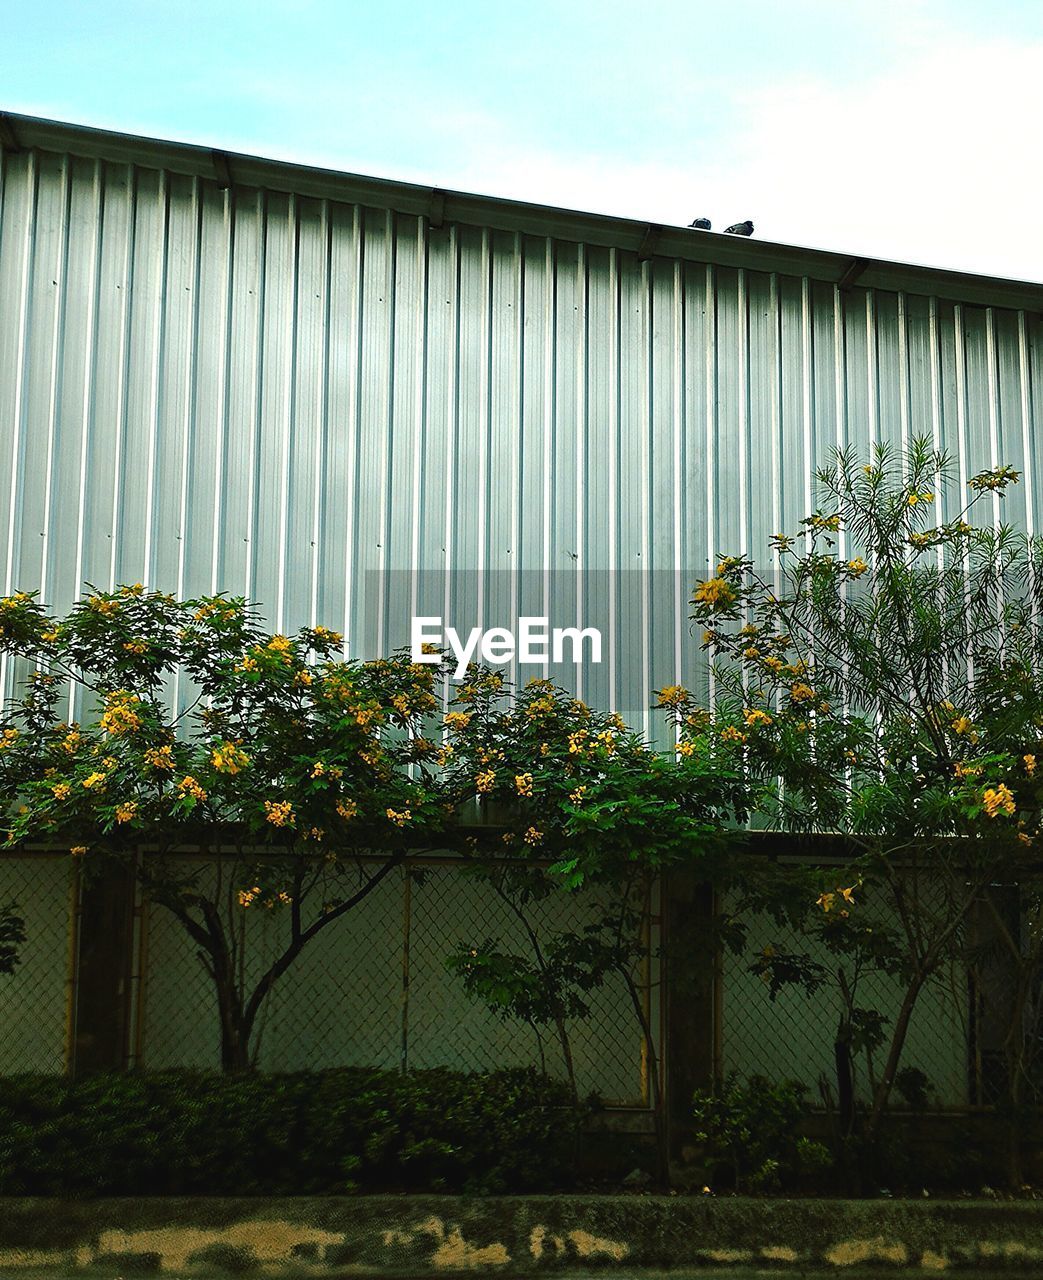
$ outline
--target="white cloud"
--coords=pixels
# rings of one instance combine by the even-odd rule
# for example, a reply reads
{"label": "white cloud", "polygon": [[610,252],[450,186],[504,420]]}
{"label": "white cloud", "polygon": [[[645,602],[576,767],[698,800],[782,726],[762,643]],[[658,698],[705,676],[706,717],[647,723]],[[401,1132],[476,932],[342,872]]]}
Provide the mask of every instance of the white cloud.
{"label": "white cloud", "polygon": [[654,158],[596,157],[516,143],[508,121],[487,116],[468,117],[452,132],[457,143],[446,171],[419,170],[394,176],[565,207],[680,224],[705,213],[717,227],[751,216],[763,238],[1025,279],[1043,279],[1043,168],[1038,161],[1039,87],[1043,77],[1043,45],[996,40],[919,48],[886,74],[851,86],[822,79],[779,80],[726,105],[712,127],[716,146],[702,135],[664,156],[661,144]]}

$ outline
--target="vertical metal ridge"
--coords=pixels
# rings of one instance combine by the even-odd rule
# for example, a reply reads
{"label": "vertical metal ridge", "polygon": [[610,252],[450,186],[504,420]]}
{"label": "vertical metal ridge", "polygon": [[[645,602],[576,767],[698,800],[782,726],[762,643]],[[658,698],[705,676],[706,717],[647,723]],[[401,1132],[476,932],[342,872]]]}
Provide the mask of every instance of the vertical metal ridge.
{"label": "vertical metal ridge", "polygon": [[70,232],[71,183],[69,173],[69,157],[63,156],[60,162],[62,192],[59,240],[54,285],[57,289],[50,344],[50,392],[47,413],[47,439],[45,469],[45,487],[42,526],[39,532],[42,540],[39,588],[42,601],[47,602],[49,597],[53,491],[55,482],[55,445],[62,388],[65,350],[64,338]]}
{"label": "vertical metal ridge", "polygon": [[217,437],[214,443],[213,532],[210,573],[210,594],[217,594],[222,588],[221,555],[225,505],[225,482],[231,414],[231,367],[234,336],[234,266],[236,254],[236,220],[234,215],[233,194],[230,188],[223,190],[222,207],[224,238],[226,249],[224,268],[224,325],[220,346],[219,387],[220,415]]}
{"label": "vertical metal ridge", "polygon": [[253,397],[252,430],[252,446],[249,460],[246,521],[244,539],[246,543],[244,595],[248,602],[252,600],[256,570],[258,517],[257,502],[261,461],[261,441],[263,410],[263,388],[265,372],[264,340],[267,306],[266,285],[268,225],[268,211],[265,193],[259,191],[256,197],[259,233],[258,239],[257,280],[257,339],[254,349],[252,385]]}
{"label": "vertical metal ridge", "polygon": [[834,372],[834,394],[836,438],[836,448],[841,449],[846,447],[848,435],[847,424],[846,363],[846,330],[844,308],[844,298],[839,286],[833,285]]}
{"label": "vertical metal ridge", "polygon": [[89,279],[90,283],[87,301],[84,370],[84,381],[80,408],[81,418],[81,436],[79,464],[74,589],[78,597],[83,588],[87,491],[90,460],[89,451],[94,412],[95,373],[96,369],[95,322],[97,316],[102,232],[104,213],[101,185],[100,162],[95,160],[92,178],[94,202],[94,218],[91,238]]}
{"label": "vertical metal ridge", "polygon": [[[511,451],[509,533],[511,545],[508,550],[512,558],[510,578],[510,614],[513,619],[520,615],[521,575],[525,567],[522,556],[522,510],[526,500],[524,454],[528,435],[525,406],[526,365],[525,354],[526,299],[523,242],[520,233],[516,232],[512,238],[514,274],[514,303],[516,338],[517,380],[514,398],[516,417],[515,444]],[[512,661],[511,678],[515,686],[518,682],[517,659]]]}
{"label": "vertical metal ridge", "polygon": [[[686,450],[687,432],[687,339],[683,265],[676,261],[673,265],[673,343],[672,488],[674,601],[672,642],[673,646],[672,684],[683,684],[683,636],[686,611],[683,574],[687,567],[684,552],[687,502]],[[675,731],[675,740],[679,735],[679,725]]]}
{"label": "vertical metal ridge", "polygon": [[642,733],[647,740],[651,734],[651,713],[650,696],[652,683],[651,654],[653,639],[653,622],[650,593],[651,574],[657,568],[652,559],[651,499],[652,471],[654,456],[654,420],[656,409],[654,382],[654,333],[655,319],[652,262],[646,261],[641,264],[642,290],[643,347],[646,366],[642,385],[643,397],[641,471],[639,488],[640,500],[639,518],[640,522],[641,596],[641,681]]}
{"label": "vertical metal ridge", "polygon": [[159,284],[156,290],[152,320],[151,363],[149,374],[149,435],[146,472],[145,526],[142,551],[143,560],[141,580],[146,589],[153,586],[153,541],[155,509],[156,463],[160,419],[159,386],[163,362],[164,338],[164,310],[167,288],[170,220],[169,187],[167,173],[160,173],[157,197],[161,207],[162,233],[157,251]]}
{"label": "vertical metal ridge", "polygon": [[452,293],[450,303],[452,340],[448,349],[448,384],[447,388],[449,439],[445,485],[445,501],[443,563],[443,618],[452,617],[452,581],[451,568],[455,551],[455,534],[457,514],[457,474],[460,463],[459,447],[460,433],[460,351],[461,329],[460,285],[461,255],[457,229],[454,224],[450,229],[449,240],[450,277]]}
{"label": "vertical metal ridge", "polygon": [[[544,372],[542,389],[543,475],[543,496],[541,537],[542,549],[542,613],[548,615],[550,608],[550,577],[553,561],[553,531],[552,514],[555,492],[553,459],[556,440],[556,398],[554,392],[557,368],[556,335],[555,322],[557,302],[557,279],[555,267],[555,244],[548,236],[545,242],[544,256],[545,288],[543,321],[544,327]],[[549,672],[549,656],[544,665],[544,676]]]}
{"label": "vertical metal ridge", "polygon": [[1018,385],[1021,420],[1022,452],[1025,475],[1026,531],[1030,537],[1035,537],[1035,496],[1036,468],[1032,450],[1031,430],[1032,426],[1032,401],[1026,315],[1023,310],[1017,313],[1018,331]]}
{"label": "vertical metal ridge", "polygon": [[294,454],[296,427],[296,399],[295,392],[297,360],[300,232],[296,196],[290,195],[288,204],[286,229],[292,249],[290,274],[287,288],[288,302],[286,324],[284,360],[285,398],[280,410],[283,421],[282,446],[282,473],[279,491],[277,570],[276,628],[281,633],[286,627],[286,584],[289,550],[289,510],[295,461]]}
{"label": "vertical metal ridge", "polygon": [[[591,346],[589,338],[590,294],[590,274],[585,246],[579,245],[576,250],[579,308],[577,331],[579,346],[576,362],[576,413],[571,428],[574,432],[575,472],[573,483],[575,510],[576,615],[577,625],[581,625],[588,597],[587,576],[589,565],[587,532],[589,519],[588,498],[590,487],[586,482],[590,453],[590,370]],[[577,671],[576,696],[582,698],[585,692],[584,671]],[[616,435],[610,425],[610,455],[614,456]],[[613,653],[613,633],[609,633],[609,652]],[[610,615],[614,632],[616,612],[611,608]],[[614,385],[618,395],[618,360]],[[610,263],[615,264],[614,250],[610,250]],[[610,581],[610,591],[614,590],[614,581]],[[610,548],[615,545],[610,534]],[[610,409],[610,424],[614,417]],[[610,688],[611,684],[611,660],[610,656]]]}
{"label": "vertical metal ridge", "polygon": [[622,306],[617,249],[611,248],[609,252],[609,286],[612,312],[609,349],[609,422],[608,521],[609,618],[608,669],[609,711],[616,712],[619,705],[619,691],[617,685],[617,647],[619,636],[618,584],[616,575],[619,565],[619,488],[621,388],[621,310]]}
{"label": "vertical metal ridge", "polygon": [[805,275],[801,280],[801,390],[803,451],[804,455],[805,511],[810,512],[813,505],[813,483],[815,471],[814,442],[816,438],[815,433],[813,386],[814,353],[811,314],[810,281]]}
{"label": "vertical metal ridge", "polygon": [[[994,309],[990,307],[985,310],[986,326],[986,370],[987,406],[990,461],[988,466],[995,468],[1000,465],[999,448],[999,437],[1001,428],[1000,415],[1001,411],[997,381],[997,368],[995,322]],[[998,528],[1001,522],[1000,495],[997,491],[992,493],[993,525]]]}
{"label": "vertical metal ridge", "polygon": [[348,483],[344,499],[345,581],[343,633],[343,657],[350,657],[356,640],[352,633],[356,585],[354,569],[354,555],[357,542],[357,522],[359,479],[359,453],[362,391],[360,374],[363,342],[363,311],[362,274],[365,263],[361,209],[355,205],[352,210],[352,246],[354,289],[354,305],[351,312],[352,328],[349,339],[354,359],[349,365],[349,386],[348,397],[349,411],[346,447]]}
{"label": "vertical metal ridge", "polygon": [[967,403],[966,348],[963,321],[963,311],[960,304],[955,304],[953,311],[954,335],[956,367],[957,450],[960,488],[961,495],[965,493],[968,480]]}
{"label": "vertical metal ridge", "polygon": [[426,492],[422,482],[428,430],[428,345],[430,298],[430,262],[424,220],[418,217],[416,238],[418,289],[415,322],[416,363],[414,395],[414,411],[415,431],[413,448],[414,464],[412,476],[412,522],[410,536],[409,563],[411,576],[410,585],[410,610],[415,617],[419,612],[419,578],[421,562],[421,532],[424,526],[424,514],[426,506]]}
{"label": "vertical metal ridge", "polygon": [[477,407],[477,513],[476,526],[477,594],[476,625],[484,628],[489,563],[490,466],[492,403],[492,318],[493,296],[492,261],[489,229],[483,227],[480,237],[479,275],[481,294],[478,300],[479,321],[477,339],[479,349]]}
{"label": "vertical metal ridge", "polygon": [[[26,366],[28,355],[28,333],[30,318],[30,284],[34,261],[36,216],[39,194],[38,171],[38,155],[34,150],[28,157],[26,168],[26,196],[27,212],[21,238],[18,325],[13,364],[14,383],[10,477],[8,487],[8,536],[4,574],[4,595],[10,595],[13,590],[14,575],[17,571],[16,538],[21,512],[21,499],[24,482],[22,461],[25,440],[27,407],[25,398]],[[11,696],[12,658],[5,652],[0,658],[0,696],[6,699]],[[4,213],[6,223],[10,185],[8,169],[9,160],[5,152]]]}
{"label": "vertical metal ridge", "polygon": [[198,362],[201,270],[203,246],[203,213],[199,178],[193,178],[191,185],[191,220],[195,230],[192,252],[192,311],[189,329],[188,351],[184,371],[184,404],[182,418],[177,534],[177,575],[175,593],[179,600],[184,597],[187,549],[190,533],[191,466],[196,436],[197,380]]}
{"label": "vertical metal ridge", "polygon": [[880,443],[879,414],[879,369],[875,295],[873,289],[866,289],[865,294],[867,382],[869,440],[871,448]]}
{"label": "vertical metal ridge", "polygon": [[[771,494],[772,529],[774,533],[783,532],[783,459],[782,438],[784,412],[782,399],[783,365],[782,342],[782,317],[779,296],[778,273],[771,273],[769,280],[769,310],[771,314],[772,354],[772,379],[770,389],[771,415],[771,441],[770,450],[772,485]],[[781,559],[777,548],[772,549],[772,575],[776,592],[781,587]],[[810,464],[806,458],[802,470],[802,484],[806,489],[809,484]],[[810,511],[810,503],[805,501],[806,508]]]}
{"label": "vertical metal ridge", "polygon": [[319,379],[319,428],[311,500],[308,626],[314,627],[320,622],[318,615],[322,553],[325,540],[325,474],[329,456],[330,336],[331,332],[332,268],[332,236],[328,200],[323,199],[320,204],[319,225],[319,237],[322,248],[320,297],[322,316],[321,367]]}
{"label": "vertical metal ridge", "polygon": [[900,291],[897,296],[898,353],[899,363],[899,413],[901,446],[904,453],[910,443],[910,374],[909,361],[910,357],[907,326],[907,301],[905,293]]}
{"label": "vertical metal ridge", "polygon": [[392,469],[394,465],[395,405],[396,300],[397,251],[396,216],[392,210],[386,210],[384,219],[387,250],[385,266],[385,296],[387,300],[386,336],[387,342],[386,408],[382,447],[383,465],[381,469],[380,492],[381,521],[377,563],[379,584],[377,630],[381,652],[388,648],[388,590],[389,547],[391,532]]}
{"label": "vertical metal ridge", "polygon": [[119,371],[117,386],[117,401],[111,506],[108,586],[111,591],[115,588],[119,553],[125,471],[125,441],[128,425],[128,389],[131,372],[131,335],[135,309],[134,269],[138,204],[138,176],[136,166],[130,165],[128,171],[128,201],[126,242],[124,247]]}

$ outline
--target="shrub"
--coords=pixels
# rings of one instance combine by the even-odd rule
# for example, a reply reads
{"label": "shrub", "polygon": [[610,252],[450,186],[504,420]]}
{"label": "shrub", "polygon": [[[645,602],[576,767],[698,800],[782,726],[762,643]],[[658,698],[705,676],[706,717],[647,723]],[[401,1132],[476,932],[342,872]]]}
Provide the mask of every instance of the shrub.
{"label": "shrub", "polygon": [[176,1072],[101,1075],[74,1082],[52,1077],[8,1077],[0,1090],[0,1193],[9,1195],[280,1194],[329,1194],[350,1191],[456,1190],[497,1192],[553,1189],[572,1180],[577,1118],[565,1087],[526,1069],[469,1075],[439,1069],[408,1074],[351,1068],[277,1075],[228,1075]]}
{"label": "shrub", "polygon": [[807,1112],[804,1085],[791,1081],[773,1084],[763,1077],[754,1075],[744,1082],[733,1072],[715,1092],[696,1092],[693,1105],[696,1140],[703,1145],[711,1178],[715,1180],[723,1173],[732,1180],[734,1188],[754,1191],[773,1190],[798,1177],[822,1170],[831,1162],[826,1147],[799,1135],[798,1126]]}

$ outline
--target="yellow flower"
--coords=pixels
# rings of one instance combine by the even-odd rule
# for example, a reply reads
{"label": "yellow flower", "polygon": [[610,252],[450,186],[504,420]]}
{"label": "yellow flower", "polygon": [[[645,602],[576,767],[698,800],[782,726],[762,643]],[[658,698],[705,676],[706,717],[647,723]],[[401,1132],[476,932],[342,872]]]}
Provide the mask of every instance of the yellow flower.
{"label": "yellow flower", "polygon": [[773,723],[773,717],[761,709],[751,709],[744,712],[746,726],[755,727],[759,725],[767,726]]}
{"label": "yellow flower", "polygon": [[140,640],[124,642],[123,647],[124,650],[138,656],[144,655],[147,651],[148,647],[147,642]]}
{"label": "yellow flower", "polygon": [[137,814],[138,806],[136,802],[127,802],[119,805],[116,810],[116,817],[117,823],[122,824],[132,821]]}
{"label": "yellow flower", "polygon": [[336,810],[340,817],[346,821],[349,821],[356,817],[358,812],[358,807],[355,802],[348,800],[339,800],[336,805]]}
{"label": "yellow flower", "polygon": [[745,736],[736,726],[728,725],[721,731],[720,736],[721,740],[727,742],[745,742]]}
{"label": "yellow flower", "polygon": [[587,789],[585,785],[580,785],[573,790],[569,795],[569,799],[572,804],[576,805],[581,803],[586,794]]}
{"label": "yellow flower", "polygon": [[689,741],[683,741],[677,744],[676,749],[677,753],[682,757],[686,758],[692,756],[695,750],[694,744]]}
{"label": "yellow flower", "polygon": [[140,697],[120,689],[107,697],[106,709],[100,719],[101,728],[111,736],[118,736],[138,729],[141,724],[141,718],[134,709],[140,702]]}
{"label": "yellow flower", "polygon": [[821,907],[824,913],[828,914],[832,909],[835,903],[836,895],[834,892],[823,892],[816,901],[816,905]]}
{"label": "yellow flower", "polygon": [[1036,758],[1034,754],[1026,753],[1023,758],[1026,773],[1030,776],[1034,775],[1036,768]]}
{"label": "yellow flower", "polygon": [[794,702],[800,702],[809,700],[815,697],[814,690],[804,682],[799,682],[792,685],[790,689],[790,696]]}
{"label": "yellow flower", "polygon": [[479,773],[476,778],[476,785],[478,793],[487,793],[492,791],[495,785],[496,775],[493,770],[486,770]]}
{"label": "yellow flower", "polygon": [[401,827],[407,824],[411,819],[411,812],[408,808],[401,811],[397,811],[390,807],[385,810],[388,819],[394,824]]}
{"label": "yellow flower", "polygon": [[75,857],[84,856],[88,851],[88,846],[78,845],[70,848],[70,854]]}
{"label": "yellow flower", "polygon": [[734,590],[724,578],[717,576],[697,584],[694,597],[696,603],[704,604],[712,609],[725,608],[733,604],[736,598]]}
{"label": "yellow flower", "polygon": [[682,685],[674,685],[665,687],[657,692],[657,707],[681,706],[686,702],[687,692]]}
{"label": "yellow flower", "polygon": [[951,727],[954,733],[959,736],[966,735],[970,733],[973,727],[972,721],[967,716],[961,716],[952,721]]}
{"label": "yellow flower", "polygon": [[515,776],[515,786],[519,795],[524,797],[531,798],[533,794],[533,776],[530,772]]}
{"label": "yellow flower", "polygon": [[65,800],[71,793],[71,788],[69,784],[62,782],[52,786],[52,792],[55,798],[59,800]]}
{"label": "yellow flower", "polygon": [[581,754],[585,749],[590,736],[588,730],[583,729],[570,734],[568,740],[568,749],[570,754]]}
{"label": "yellow flower", "polygon": [[533,826],[529,826],[526,831],[523,838],[526,844],[535,845],[541,842],[543,838],[543,833],[538,829]]}
{"label": "yellow flower", "polygon": [[444,721],[448,728],[454,731],[461,731],[467,728],[471,721],[471,713],[453,711],[445,714]]}
{"label": "yellow flower", "polygon": [[1001,783],[997,788],[986,788],[983,794],[982,802],[985,812],[989,818],[994,818],[1001,813],[1010,816],[1015,812],[1015,805],[1013,794],[1007,786]]}
{"label": "yellow flower", "polygon": [[211,756],[212,763],[216,770],[234,776],[250,763],[250,757],[240,749],[236,742],[226,741],[213,749]]}
{"label": "yellow flower", "polygon": [[178,790],[184,795],[188,795],[199,802],[205,801],[207,797],[207,793],[193,776],[187,775],[182,779],[178,785]]}
{"label": "yellow flower", "polygon": [[175,768],[171,745],[164,745],[157,748],[150,748],[145,751],[144,758],[147,764],[156,769],[170,771]]}
{"label": "yellow flower", "polygon": [[20,736],[19,729],[12,727],[3,731],[3,733],[0,737],[0,750],[5,749],[15,743]]}
{"label": "yellow flower", "polygon": [[240,889],[238,892],[238,900],[240,905],[245,908],[249,906],[260,896],[261,892],[260,886],[255,886],[249,889]]}
{"label": "yellow flower", "polygon": [[409,701],[405,694],[400,693],[391,698],[392,705],[400,715],[405,716],[409,714]]}
{"label": "yellow flower", "polygon": [[319,625],[312,629],[313,638],[321,643],[334,647],[339,646],[343,640],[342,634]]}
{"label": "yellow flower", "polygon": [[278,827],[293,826],[295,821],[293,811],[293,807],[291,801],[273,801],[265,800],[264,805],[266,816],[266,820],[271,824]]}
{"label": "yellow flower", "polygon": [[862,576],[868,569],[868,565],[862,557],[856,557],[848,561],[847,566],[852,576],[857,578]]}
{"label": "yellow flower", "polygon": [[93,789],[102,789],[106,781],[106,774],[99,772],[93,772],[82,783],[84,789],[92,790]]}
{"label": "yellow flower", "polygon": [[289,638],[281,634],[277,634],[270,639],[266,647],[271,652],[280,655],[286,655],[292,650],[292,643]]}
{"label": "yellow flower", "polygon": [[100,596],[96,595],[89,598],[87,602],[88,608],[104,616],[113,614],[119,611],[120,605],[117,600],[105,600]]}

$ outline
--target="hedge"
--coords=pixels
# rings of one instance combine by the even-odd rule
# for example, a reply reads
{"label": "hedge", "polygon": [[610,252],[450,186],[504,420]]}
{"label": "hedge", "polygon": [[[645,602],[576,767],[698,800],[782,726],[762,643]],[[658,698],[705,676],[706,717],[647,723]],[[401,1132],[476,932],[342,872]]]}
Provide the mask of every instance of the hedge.
{"label": "hedge", "polygon": [[578,1118],[564,1086],[525,1069],[473,1075],[433,1069],[409,1074],[363,1069],[340,1069],[317,1072],[235,1075],[177,1072],[110,1074],[75,1080],[23,1075],[0,1080],[0,1195],[305,1194],[408,1190],[523,1191],[567,1186],[573,1175]]}

